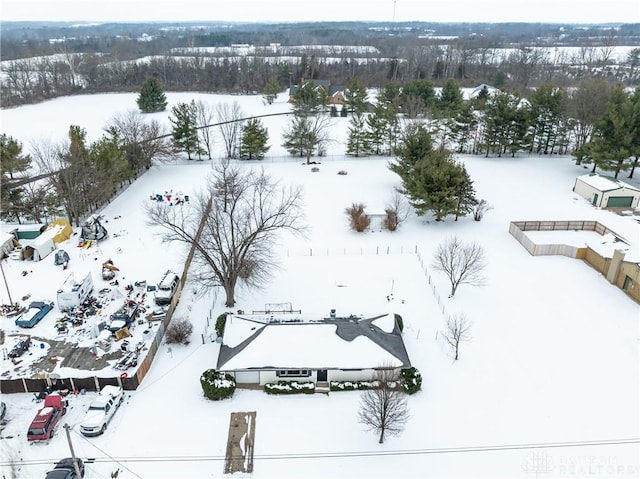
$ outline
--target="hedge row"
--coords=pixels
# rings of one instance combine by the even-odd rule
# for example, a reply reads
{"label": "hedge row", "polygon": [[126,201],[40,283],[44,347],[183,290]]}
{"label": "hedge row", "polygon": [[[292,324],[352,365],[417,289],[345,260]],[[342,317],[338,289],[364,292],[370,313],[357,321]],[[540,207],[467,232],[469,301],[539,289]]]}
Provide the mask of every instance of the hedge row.
{"label": "hedge row", "polygon": [[313,394],[315,391],[315,384],[311,382],[283,381],[279,381],[275,383],[268,383],[264,385],[264,391],[269,394]]}

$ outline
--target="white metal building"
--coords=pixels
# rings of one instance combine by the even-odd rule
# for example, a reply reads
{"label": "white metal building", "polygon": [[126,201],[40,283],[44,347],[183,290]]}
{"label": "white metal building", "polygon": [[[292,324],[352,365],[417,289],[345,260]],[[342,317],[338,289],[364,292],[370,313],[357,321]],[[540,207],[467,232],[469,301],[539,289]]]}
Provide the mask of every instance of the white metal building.
{"label": "white metal building", "polygon": [[637,208],[640,200],[640,189],[619,180],[594,174],[587,174],[576,178],[573,191],[586,199],[595,206],[599,208],[626,207],[633,208]]}

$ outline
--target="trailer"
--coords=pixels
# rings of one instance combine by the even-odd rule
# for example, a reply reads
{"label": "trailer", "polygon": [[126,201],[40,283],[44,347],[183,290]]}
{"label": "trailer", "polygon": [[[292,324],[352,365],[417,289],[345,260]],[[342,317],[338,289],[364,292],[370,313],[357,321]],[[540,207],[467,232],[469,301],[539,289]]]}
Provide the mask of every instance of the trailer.
{"label": "trailer", "polygon": [[93,289],[93,282],[91,273],[89,273],[79,282],[75,280],[73,273],[71,273],[57,292],[57,300],[59,311],[67,311],[70,309],[78,306],[86,299]]}

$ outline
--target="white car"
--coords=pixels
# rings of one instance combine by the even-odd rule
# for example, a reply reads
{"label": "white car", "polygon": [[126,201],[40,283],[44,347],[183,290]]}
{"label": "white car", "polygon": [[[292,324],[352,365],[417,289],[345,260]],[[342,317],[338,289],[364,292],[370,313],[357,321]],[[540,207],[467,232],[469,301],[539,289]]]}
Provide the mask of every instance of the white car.
{"label": "white car", "polygon": [[100,392],[91,404],[80,426],[81,433],[86,436],[96,436],[105,432],[109,422],[123,401],[124,397],[122,388],[117,386],[107,385]]}

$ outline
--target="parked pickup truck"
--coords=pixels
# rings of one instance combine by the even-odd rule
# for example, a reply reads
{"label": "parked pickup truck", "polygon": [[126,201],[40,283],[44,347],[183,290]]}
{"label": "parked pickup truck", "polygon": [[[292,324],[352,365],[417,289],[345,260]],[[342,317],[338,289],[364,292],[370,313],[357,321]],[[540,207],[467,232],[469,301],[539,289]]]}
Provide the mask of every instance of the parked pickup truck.
{"label": "parked pickup truck", "polygon": [[66,401],[57,393],[48,394],[44,399],[44,405],[37,413],[30,425],[27,434],[27,441],[42,441],[50,439],[54,434],[54,430],[57,423],[66,412]]}
{"label": "parked pickup truck", "polygon": [[100,392],[90,405],[88,410],[80,426],[81,433],[86,436],[96,436],[105,432],[109,422],[123,401],[124,397],[122,388],[117,386],[107,385]]}

